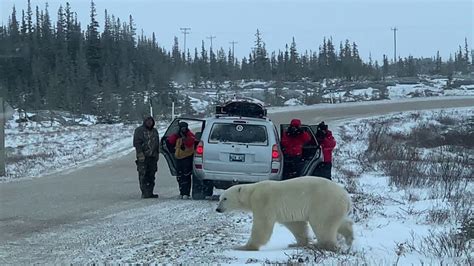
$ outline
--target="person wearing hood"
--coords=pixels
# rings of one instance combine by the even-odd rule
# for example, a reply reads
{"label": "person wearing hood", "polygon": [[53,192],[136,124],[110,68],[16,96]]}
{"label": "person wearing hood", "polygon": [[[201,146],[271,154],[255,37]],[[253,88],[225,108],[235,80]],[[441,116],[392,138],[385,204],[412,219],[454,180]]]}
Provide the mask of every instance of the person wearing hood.
{"label": "person wearing hood", "polygon": [[289,126],[287,130],[283,132],[281,140],[281,145],[284,156],[284,165],[283,178],[288,179],[300,176],[301,169],[304,168],[303,147],[307,144],[312,140],[311,136],[308,132],[303,130],[301,126],[301,121],[298,119],[292,119]]}
{"label": "person wearing hood", "polygon": [[144,119],[144,120],[142,125],[135,129],[133,140],[133,145],[136,151],[136,162],[139,179],[139,184],[142,194],[142,198],[158,198],[158,195],[153,193],[155,182],[155,174],[157,171],[157,165],[159,157],[159,135],[157,130],[155,127],[155,122],[152,116]]}
{"label": "person wearing hood", "polygon": [[313,175],[323,177],[331,180],[332,160],[332,153],[336,145],[336,141],[332,133],[328,128],[328,127],[323,120],[318,126],[316,134],[316,138],[318,142],[321,147],[323,156],[323,162],[316,166],[316,168],[313,173]]}
{"label": "person wearing hood", "polygon": [[180,194],[180,199],[187,199],[190,197],[191,185],[191,179],[193,168],[193,163],[195,143],[196,138],[189,128],[187,122],[179,122],[178,127],[178,132],[169,136],[167,139],[168,143],[175,148],[175,153],[177,173],[177,181],[179,186]]}

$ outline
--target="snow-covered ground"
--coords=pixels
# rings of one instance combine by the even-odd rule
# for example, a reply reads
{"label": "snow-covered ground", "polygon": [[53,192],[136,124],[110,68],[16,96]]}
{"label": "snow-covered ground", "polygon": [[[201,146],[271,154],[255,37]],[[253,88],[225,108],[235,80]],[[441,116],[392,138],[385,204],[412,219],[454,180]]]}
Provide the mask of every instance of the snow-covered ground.
{"label": "snow-covered ground", "polygon": [[[470,239],[463,246],[454,247],[457,240],[450,242],[451,237],[457,237],[461,226],[458,211],[470,216],[463,219],[472,221],[472,200],[474,185],[472,178],[472,170],[474,155],[472,146],[464,156],[471,166],[465,169],[467,178],[459,183],[465,185],[455,192],[464,198],[449,199],[442,196],[436,185],[399,187],[391,184],[390,179],[376,164],[371,167],[363,166],[367,163],[364,157],[368,146],[370,126],[388,124],[389,132],[395,134],[409,134],[420,125],[445,126],[444,130],[450,131],[449,125],[463,125],[470,123],[471,129],[474,128],[474,109],[470,108],[401,113],[378,117],[339,122],[339,127],[334,130],[338,144],[334,158],[334,174],[336,182],[342,183],[351,194],[354,204],[352,217],[355,222],[355,240],[351,250],[344,247],[338,254],[305,249],[291,249],[286,247],[295,241],[290,233],[282,226],[277,226],[269,243],[259,252],[224,251],[225,255],[234,258],[236,263],[278,263],[297,262],[320,263],[325,265],[344,264],[362,264],[377,265],[398,264],[402,265],[425,264],[450,264],[467,265],[472,262],[474,240],[471,232]],[[437,150],[437,148],[422,148],[417,151],[421,154],[426,154]],[[250,222],[243,227],[250,233]],[[450,150],[451,147],[443,146],[443,151]],[[461,201],[467,204],[459,208]],[[425,160],[434,159],[433,155]],[[467,227],[472,229],[472,223]]]}
{"label": "snow-covered ground", "polygon": [[[28,178],[32,178],[60,171],[75,169],[122,156],[132,151],[132,141],[133,131],[137,124],[95,124],[95,118],[91,115],[88,120],[74,126],[65,126],[58,123],[41,123],[32,121],[20,124],[14,121],[20,116],[16,112],[7,123],[5,131],[5,142],[7,158],[6,171],[6,176],[0,178],[0,182],[5,182]],[[165,129],[167,124],[160,124],[159,129]]]}
{"label": "snow-covered ground", "polygon": [[[426,97],[469,96],[474,96],[474,84],[469,84],[470,81],[453,79],[456,81],[464,82],[468,85],[448,85],[448,78],[439,78],[421,77],[408,83],[396,80],[372,82],[343,82],[339,80],[327,80],[320,82],[289,82],[278,84],[273,81],[254,81],[224,82],[220,84],[215,84],[208,82],[196,88],[184,85],[174,84],[183,93],[191,97],[194,110],[198,113],[206,112],[205,106],[218,103],[235,97],[253,99],[269,106],[303,106],[317,102],[327,103],[358,102],[380,100],[395,100]],[[315,101],[310,98],[319,95]]]}
{"label": "snow-covered ground", "polygon": [[[469,262],[473,254],[472,238],[465,246],[461,257],[453,256],[455,248],[449,245],[447,239],[453,236],[451,231],[458,232],[461,225],[456,214],[457,202],[466,201],[472,206],[472,192],[474,188],[472,173],[474,154],[472,145],[462,152],[457,150],[457,144],[447,145],[432,143],[432,147],[424,147],[421,139],[412,139],[411,145],[417,146],[414,150],[420,157],[420,164],[427,166],[427,172],[431,172],[430,162],[436,160],[435,153],[452,151],[455,155],[466,156],[466,164],[461,165],[461,169],[450,168],[454,171],[459,171],[459,180],[449,180],[466,185],[451,193],[463,197],[456,199],[444,197],[440,183],[434,181],[427,186],[417,185],[400,186],[383,171],[383,162],[372,162],[367,159],[370,134],[371,127],[388,127],[381,136],[387,135],[412,137],[412,132],[421,128],[437,129],[443,134],[454,130],[468,136],[474,127],[474,109],[470,108],[399,113],[387,116],[351,121],[340,127],[336,134],[339,144],[335,154],[336,175],[340,182],[344,182],[352,195],[355,206],[353,215],[356,221],[356,239],[353,250],[357,258],[361,253],[368,262],[376,263],[384,261],[387,265],[398,262],[402,265],[423,263],[428,264],[463,264]],[[411,148],[410,144],[400,141],[399,145],[390,141],[391,146],[403,145],[402,150]],[[441,218],[435,223],[437,212],[447,215],[446,219]],[[446,236],[446,243],[437,243],[439,235]],[[464,210],[472,218],[472,208],[464,206]],[[413,167],[403,161],[401,167]],[[422,178],[421,176],[409,176],[413,179]]]}
{"label": "snow-covered ground", "polygon": [[[379,125],[387,125],[389,135],[407,136],[420,125],[442,127],[441,133],[450,133],[449,129],[464,129],[457,126],[473,125],[474,110],[470,108],[398,113],[385,116],[347,121],[339,121],[337,125],[332,125],[338,144],[336,151],[333,172],[335,181],[344,185],[351,195],[354,205],[351,217],[355,223],[355,241],[351,249],[345,246],[337,253],[308,249],[287,248],[295,240],[283,226],[276,226],[270,242],[258,252],[233,251],[234,246],[242,245],[249,237],[252,220],[250,213],[217,214],[215,201],[183,201],[168,199],[139,208],[120,212],[98,220],[81,222],[62,226],[58,229],[37,234],[27,239],[26,246],[20,249],[13,242],[0,251],[0,261],[14,259],[17,264],[31,263],[30,258],[35,258],[34,263],[166,263],[180,264],[201,263],[263,264],[280,263],[313,263],[325,265],[344,264],[394,265],[443,264],[470,265],[473,254],[472,239],[463,245],[464,251],[449,240],[460,232],[459,214],[464,212],[472,222],[472,203],[474,183],[471,178],[466,179],[465,185],[456,191],[458,198],[447,198],[440,195],[437,186],[401,186],[391,183],[391,177],[386,174],[379,163],[368,163],[367,156],[371,130]],[[472,146],[467,154],[467,162],[472,165],[473,155]],[[418,153],[424,154],[437,148],[418,148]],[[445,151],[456,152],[455,147],[441,147]],[[25,248],[29,254],[25,256]]]}

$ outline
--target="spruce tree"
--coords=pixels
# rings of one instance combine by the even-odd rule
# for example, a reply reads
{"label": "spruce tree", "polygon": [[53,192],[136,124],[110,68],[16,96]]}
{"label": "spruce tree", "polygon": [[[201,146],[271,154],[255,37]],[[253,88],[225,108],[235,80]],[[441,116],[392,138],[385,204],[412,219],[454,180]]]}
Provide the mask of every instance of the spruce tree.
{"label": "spruce tree", "polygon": [[385,79],[389,73],[389,62],[388,58],[384,53],[383,58],[382,74],[384,81]]}

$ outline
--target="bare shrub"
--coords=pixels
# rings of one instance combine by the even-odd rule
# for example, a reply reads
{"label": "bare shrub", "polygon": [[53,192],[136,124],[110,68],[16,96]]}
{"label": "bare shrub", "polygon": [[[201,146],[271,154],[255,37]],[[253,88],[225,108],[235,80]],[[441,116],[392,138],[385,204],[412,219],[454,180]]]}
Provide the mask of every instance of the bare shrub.
{"label": "bare shrub", "polygon": [[407,198],[406,198],[408,202],[412,203],[415,202],[420,201],[420,196],[412,191],[407,191]]}
{"label": "bare shrub", "polygon": [[472,127],[463,127],[457,130],[449,130],[443,133],[441,133],[443,141],[442,144],[445,145],[451,145],[469,148],[471,149],[474,148],[474,128]]}
{"label": "bare shrub", "polygon": [[[435,186],[440,183],[442,184],[443,197],[449,197],[460,186],[464,186],[468,178],[473,175],[473,163],[470,155],[472,152],[469,147],[474,140],[474,133],[468,132],[464,130],[453,130],[442,133],[440,128],[432,125],[422,124],[416,127],[408,135],[394,134],[390,133],[387,122],[373,125],[368,134],[368,145],[365,155],[368,162],[381,167],[384,172],[390,177],[390,184],[401,187],[414,186]],[[431,158],[421,158],[419,154],[418,147],[423,147],[428,148],[439,147],[438,155]],[[457,149],[447,145],[454,145],[455,142]]]}
{"label": "bare shrub", "polygon": [[445,232],[439,232],[437,233],[432,230],[429,231],[429,235],[423,238],[420,244],[419,251],[423,254],[427,256],[435,256],[439,258],[444,258],[448,257],[453,258],[465,258],[470,261],[470,253],[472,249],[472,238],[468,240],[467,235],[458,232],[458,230],[452,229]]}
{"label": "bare shrub", "polygon": [[474,193],[470,192],[463,188],[464,189],[459,189],[455,192],[449,200],[450,204],[450,208],[452,215],[454,219],[457,224],[463,224],[467,221],[473,219],[474,215],[474,208],[473,210],[474,202]]}
{"label": "bare shrub", "polygon": [[347,191],[351,194],[357,193],[358,191],[358,183],[356,179],[354,178],[347,178],[345,187]]}
{"label": "bare shrub", "polygon": [[394,185],[399,187],[418,186],[423,186],[427,183],[425,178],[425,170],[427,166],[425,162],[421,160],[418,153],[416,149],[408,146],[403,147],[399,145],[397,146],[393,146],[392,149],[391,158],[387,155],[385,160],[382,164],[382,168],[386,174],[390,177],[389,182],[390,185]]}
{"label": "bare shrub", "polygon": [[441,113],[434,117],[435,120],[444,125],[448,125],[448,126],[452,125],[456,125],[458,122],[458,120],[451,116],[445,114],[445,113]]}
{"label": "bare shrub", "polygon": [[379,196],[362,192],[356,192],[351,195],[352,197],[352,213],[354,218],[354,222],[358,223],[357,222],[368,219],[369,217],[373,215],[382,208],[384,200],[381,196]]}
{"label": "bare shrub", "polygon": [[408,136],[408,142],[411,146],[415,147],[419,147],[430,148],[437,147],[443,144],[443,136],[441,135],[440,128],[433,125],[421,124],[412,129],[412,130]]}
{"label": "bare shrub", "polygon": [[340,139],[344,142],[349,142],[353,140],[354,136],[347,131],[347,128],[343,127],[340,127],[339,131],[339,135]]}
{"label": "bare shrub", "polygon": [[[443,199],[443,205],[420,210],[410,206],[406,208],[400,208],[399,215],[403,217],[412,216],[420,216],[425,217],[427,223],[440,225],[445,223],[448,227],[442,231],[430,231],[428,235],[415,245],[415,242],[397,245],[396,252],[398,258],[406,253],[407,247],[411,252],[415,251],[430,257],[435,256],[442,259],[447,257],[470,262],[474,243],[474,221],[473,216],[474,192],[471,192],[474,173],[474,159],[473,155],[474,141],[474,123],[462,123],[457,119],[443,114],[435,118],[439,123],[430,123],[420,124],[409,132],[399,133],[392,133],[390,129],[392,121],[384,121],[380,123],[368,123],[368,144],[360,163],[366,163],[377,170],[382,170],[389,178],[389,184],[402,188],[415,187],[421,187],[428,188],[432,199]],[[355,221],[365,220],[374,213],[374,209],[368,210],[365,206],[377,206],[377,198],[354,190],[353,196]],[[413,202],[420,198],[408,194],[408,201]],[[419,114],[413,114],[411,118],[418,121]]]}
{"label": "bare shrub", "polygon": [[446,209],[430,209],[426,218],[427,222],[431,224],[443,224],[449,219],[450,215],[450,211]]}
{"label": "bare shrub", "polygon": [[[450,230],[446,235],[442,233],[435,235],[431,233],[429,237],[434,236],[433,241],[428,241],[430,244],[438,246],[430,250],[427,246],[424,251],[431,251],[431,253],[440,257],[444,255],[448,256],[466,258],[467,261],[472,261],[472,250],[474,250],[474,212],[472,209],[472,195],[466,195],[467,198],[464,202],[462,206],[456,206],[451,208],[451,212],[454,214],[455,222],[459,226]],[[458,210],[455,208],[457,207],[461,208]]]}
{"label": "bare shrub", "polygon": [[347,179],[354,179],[359,177],[360,175],[361,174],[352,169],[343,168],[339,170],[343,176]]}
{"label": "bare shrub", "polygon": [[472,215],[472,214],[465,217],[464,218],[461,223],[461,225],[459,231],[460,231],[459,234],[468,241],[473,241],[474,239],[474,219]]}
{"label": "bare shrub", "polygon": [[369,132],[368,137],[368,146],[366,152],[367,158],[369,162],[375,162],[381,160],[386,159],[385,156],[390,153],[390,146],[391,139],[388,133],[388,129],[386,124],[375,124]]}
{"label": "bare shrub", "polygon": [[470,155],[469,154],[471,151],[465,148],[458,149],[453,151],[452,149],[438,148],[439,152],[430,159],[427,174],[428,180],[433,189],[437,189],[443,198],[450,198],[459,196],[461,194],[465,193],[467,187],[473,175],[473,168],[474,166],[470,159]]}

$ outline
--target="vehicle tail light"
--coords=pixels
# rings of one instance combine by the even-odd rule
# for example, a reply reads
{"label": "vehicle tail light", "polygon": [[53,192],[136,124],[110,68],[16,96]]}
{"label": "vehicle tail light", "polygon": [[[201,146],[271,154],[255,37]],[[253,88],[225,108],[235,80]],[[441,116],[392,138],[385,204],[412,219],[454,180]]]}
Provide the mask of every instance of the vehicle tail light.
{"label": "vehicle tail light", "polygon": [[274,144],[272,147],[272,167],[271,172],[272,174],[277,173],[278,173],[280,169],[278,168],[273,168],[276,167],[280,164],[276,163],[281,161],[281,155],[280,150],[277,144]]}
{"label": "vehicle tail light", "polygon": [[201,140],[196,148],[195,156],[197,157],[201,157],[203,156],[204,148],[203,143]]}
{"label": "vehicle tail light", "polygon": [[272,161],[279,161],[281,160],[281,156],[280,151],[277,144],[274,144],[272,148]]}

